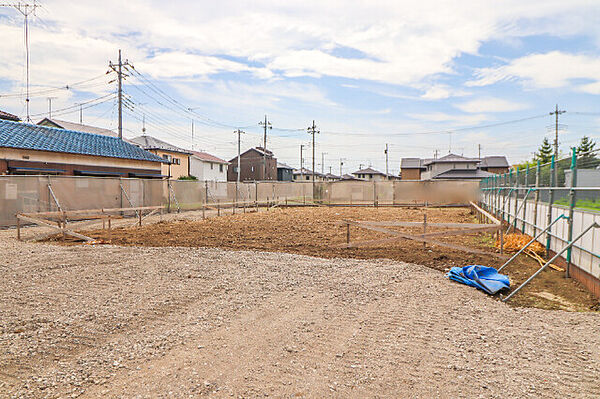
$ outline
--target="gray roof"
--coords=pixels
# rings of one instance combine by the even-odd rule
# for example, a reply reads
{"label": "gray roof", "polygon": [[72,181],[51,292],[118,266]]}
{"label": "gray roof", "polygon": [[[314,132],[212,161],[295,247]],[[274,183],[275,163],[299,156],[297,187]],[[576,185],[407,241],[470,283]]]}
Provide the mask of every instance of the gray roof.
{"label": "gray roof", "polygon": [[181,153],[186,154],[191,154],[191,152],[182,148],[175,146],[163,141],[148,135],[143,135],[129,140],[133,143],[137,145],[146,150],[162,150]]}
{"label": "gray roof", "polygon": [[495,175],[491,173],[477,169],[453,169],[441,173],[433,177],[433,179],[481,179]]}
{"label": "gray roof", "polygon": [[[301,170],[299,169],[294,169],[293,174],[296,175],[312,175],[313,173],[312,171],[307,169],[308,168],[302,168]],[[326,176],[318,172],[315,172],[314,175],[317,176]]]}
{"label": "gray roof", "polygon": [[0,120],[0,147],[16,148],[34,150],[77,154],[126,159],[131,159],[155,162],[164,162],[163,159],[151,153],[117,138],[113,137],[32,124]]}
{"label": "gray roof", "polygon": [[56,119],[45,118],[40,121],[36,124],[41,125],[55,127],[64,129],[84,132],[112,137],[118,137],[118,133],[108,129],[82,124],[67,121]]}
{"label": "gray roof", "polygon": [[440,158],[434,159],[429,159],[424,161],[423,164],[426,165],[434,163],[457,163],[461,162],[468,163],[478,163],[482,161],[477,158],[469,158],[450,153]]}
{"label": "gray roof", "polygon": [[385,177],[385,174],[370,167],[362,169],[361,169],[352,173],[352,174],[356,175],[357,174],[373,174],[384,175]]}
{"label": "gray roof", "polygon": [[293,170],[294,168],[286,164],[279,162],[277,162],[277,168],[280,169],[286,169]]}
{"label": "gray roof", "polygon": [[345,174],[341,176],[341,180],[350,180],[361,181],[365,181],[362,179],[360,179],[355,176],[349,174]]}
{"label": "gray roof", "polygon": [[401,163],[401,168],[404,169],[417,169],[424,168],[423,164],[423,160],[419,158],[402,158]]}
{"label": "gray roof", "polygon": [[479,166],[481,167],[494,168],[508,168],[509,164],[506,157],[504,156],[489,156],[482,158],[481,162]]}
{"label": "gray roof", "polygon": [[340,179],[340,176],[334,175],[336,174],[328,173],[324,175],[326,176],[324,177],[331,179]]}

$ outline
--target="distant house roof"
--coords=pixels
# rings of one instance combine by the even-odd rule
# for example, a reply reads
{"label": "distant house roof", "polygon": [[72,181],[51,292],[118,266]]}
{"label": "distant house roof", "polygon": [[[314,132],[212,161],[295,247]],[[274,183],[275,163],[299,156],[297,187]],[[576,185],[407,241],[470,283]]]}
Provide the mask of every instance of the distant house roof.
{"label": "distant house roof", "polygon": [[384,175],[385,177],[385,174],[370,167],[362,169],[361,169],[352,173],[353,175],[360,174],[371,174]]}
{"label": "distant house roof", "polygon": [[223,164],[228,164],[230,163],[226,161],[211,154],[205,152],[197,151],[192,151],[191,153],[193,157],[197,158],[203,161],[216,163]]}
{"label": "distant house roof", "polygon": [[191,154],[191,152],[182,148],[175,146],[151,136],[143,135],[129,140],[134,144],[137,145],[146,150],[161,150],[180,153],[185,154]]}
{"label": "distant house roof", "polygon": [[112,137],[118,137],[118,133],[108,129],[82,124],[66,121],[55,119],[45,118],[40,121],[36,124],[45,126],[54,127],[70,130],[102,135]]}
{"label": "distant house roof", "polygon": [[[308,168],[304,168],[300,169],[294,169],[293,174],[296,175],[307,175],[311,176],[313,173],[312,171],[307,169]],[[314,175],[317,176],[326,176],[321,173],[317,172],[314,172]]]}
{"label": "distant house roof", "polygon": [[7,120],[17,122],[21,121],[19,120],[21,119],[17,116],[4,111],[1,111],[0,109],[0,120]]}
{"label": "distant house roof", "polygon": [[83,132],[62,129],[32,124],[0,120],[0,147],[17,148],[22,149],[68,153],[116,158],[131,159],[155,162],[163,162],[162,158],[117,138]]}
{"label": "distant house roof", "polygon": [[509,164],[506,157],[504,156],[487,156],[482,159],[480,164],[479,165],[480,168],[508,168]]}
{"label": "distant house roof", "polygon": [[293,170],[294,168],[286,164],[279,162],[277,162],[277,169],[284,169]]}
{"label": "distant house roof", "polygon": [[477,158],[469,158],[461,156],[454,154],[448,154],[440,158],[424,160],[423,165],[426,165],[434,163],[457,163],[461,162],[468,163],[478,163],[482,161]]}
{"label": "distant house roof", "polygon": [[[240,154],[240,156],[245,156],[247,153],[252,152],[257,152],[261,157],[266,155],[266,159],[267,158],[275,157],[274,156],[272,152],[268,150],[264,151],[262,147],[255,147],[247,150]],[[237,163],[237,156],[228,161],[231,163]]]}
{"label": "distant house roof", "polygon": [[345,174],[341,176],[341,180],[348,180],[361,181],[365,181],[362,179],[360,179],[355,176],[354,176],[350,174]]}
{"label": "distant house roof", "polygon": [[423,164],[424,159],[418,158],[402,158],[401,163],[401,169],[424,169],[425,167]]}
{"label": "distant house roof", "polygon": [[324,175],[326,176],[325,177],[329,179],[340,179],[340,176],[334,175],[336,174],[328,173]]}
{"label": "distant house roof", "polygon": [[487,172],[479,169],[452,169],[441,173],[433,177],[433,179],[482,179],[493,175],[495,174]]}

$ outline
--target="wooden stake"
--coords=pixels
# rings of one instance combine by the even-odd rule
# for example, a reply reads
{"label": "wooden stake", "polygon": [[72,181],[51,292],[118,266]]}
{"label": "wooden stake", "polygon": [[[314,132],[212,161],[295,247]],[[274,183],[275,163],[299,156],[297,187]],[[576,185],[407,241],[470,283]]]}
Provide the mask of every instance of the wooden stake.
{"label": "wooden stake", "polygon": [[[427,232],[427,214],[425,213],[422,215],[424,216],[423,227],[423,234],[424,236]],[[426,247],[426,243],[427,242],[423,241],[423,248],[425,251]]]}
{"label": "wooden stake", "polygon": [[220,200],[217,200],[217,208],[218,216],[220,216]]}
{"label": "wooden stake", "polygon": [[504,240],[503,232],[503,228],[500,228],[499,232],[500,236],[500,253],[502,256],[503,252]]}
{"label": "wooden stake", "polygon": [[139,213],[138,211],[139,220],[138,224],[140,228],[142,225],[142,211],[140,211]]}
{"label": "wooden stake", "polygon": [[20,220],[18,213],[16,216],[17,220],[16,219],[17,233],[17,240],[21,241],[21,237]]}
{"label": "wooden stake", "polygon": [[350,244],[350,225],[348,222],[346,225],[347,229],[346,230],[346,243],[349,244]]}

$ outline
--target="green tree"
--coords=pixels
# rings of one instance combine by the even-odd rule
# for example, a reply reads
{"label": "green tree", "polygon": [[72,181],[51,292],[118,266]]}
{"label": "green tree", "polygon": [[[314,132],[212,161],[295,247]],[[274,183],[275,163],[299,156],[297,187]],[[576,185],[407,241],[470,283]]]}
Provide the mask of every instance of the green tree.
{"label": "green tree", "polygon": [[583,136],[578,147],[577,146],[576,152],[578,157],[588,157],[593,158],[596,156],[595,151],[595,147],[596,143],[593,140],[586,136]]}
{"label": "green tree", "polygon": [[547,138],[544,138],[543,143],[535,154],[534,157],[534,161],[538,161],[539,160],[541,164],[543,164],[551,162],[551,160],[553,153],[553,149]]}

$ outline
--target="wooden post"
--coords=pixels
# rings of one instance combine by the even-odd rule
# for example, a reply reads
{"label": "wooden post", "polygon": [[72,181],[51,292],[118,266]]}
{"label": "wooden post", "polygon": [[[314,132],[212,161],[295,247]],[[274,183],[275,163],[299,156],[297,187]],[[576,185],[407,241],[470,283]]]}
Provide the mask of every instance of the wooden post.
{"label": "wooden post", "polygon": [[[425,213],[422,215],[424,216],[423,227],[423,234],[425,235],[427,232],[427,214]],[[423,244],[423,248],[425,251],[426,247],[426,243],[424,240]]]}
{"label": "wooden post", "polygon": [[348,223],[345,225],[347,226],[346,233],[346,242],[349,246],[350,242],[350,224]]}
{"label": "wooden post", "polygon": [[138,213],[139,220],[138,221],[138,226],[141,227],[142,225],[142,213],[141,209]]}
{"label": "wooden post", "polygon": [[204,221],[205,217],[205,204],[203,204],[202,209],[202,218]]}
{"label": "wooden post", "polygon": [[66,214],[67,213],[63,212],[61,217],[62,227],[62,241],[65,241],[66,237],[65,231],[66,227]]}
{"label": "wooden post", "polygon": [[502,256],[503,252],[504,240],[503,232],[503,228],[501,228],[499,229],[500,239],[500,253]]}
{"label": "wooden post", "polygon": [[233,207],[232,214],[235,215],[236,207],[237,205],[238,204],[234,203],[232,209]]}
{"label": "wooden post", "polygon": [[246,211],[246,203],[244,200],[243,207],[243,212],[245,215]]}
{"label": "wooden post", "polygon": [[16,216],[17,238],[17,240],[21,241],[21,237],[20,220],[18,213]]}
{"label": "wooden post", "polygon": [[217,199],[217,208],[218,216],[220,216],[220,200]]}
{"label": "wooden post", "polygon": [[112,242],[112,238],[111,223],[111,215],[108,215],[108,234],[109,242]]}

